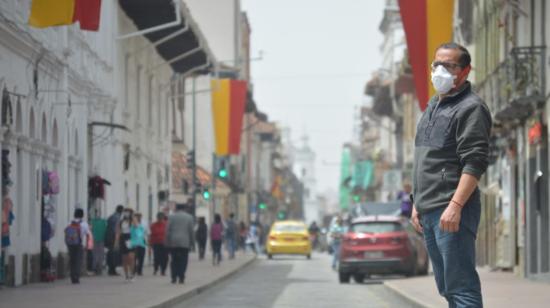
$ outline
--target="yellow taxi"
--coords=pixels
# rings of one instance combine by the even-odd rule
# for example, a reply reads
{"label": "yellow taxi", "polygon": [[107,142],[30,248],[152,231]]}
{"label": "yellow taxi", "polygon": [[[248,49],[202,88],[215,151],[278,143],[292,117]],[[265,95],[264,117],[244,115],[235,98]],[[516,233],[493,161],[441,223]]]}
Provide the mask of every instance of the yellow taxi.
{"label": "yellow taxi", "polygon": [[310,237],[306,223],[299,221],[278,221],[273,224],[270,231],[266,247],[269,260],[272,259],[274,255],[282,254],[303,255],[310,259],[311,257],[311,246]]}

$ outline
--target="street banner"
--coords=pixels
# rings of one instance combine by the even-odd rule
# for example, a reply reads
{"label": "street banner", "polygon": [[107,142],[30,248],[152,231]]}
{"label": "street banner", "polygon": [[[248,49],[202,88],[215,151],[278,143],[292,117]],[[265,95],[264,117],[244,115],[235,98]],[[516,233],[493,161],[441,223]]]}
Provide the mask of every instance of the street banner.
{"label": "street banner", "polygon": [[400,12],[405,32],[410,62],[412,68],[416,92],[420,107],[423,112],[426,109],[429,98],[435,93],[430,81],[431,70],[430,65],[433,60],[436,48],[440,45],[451,41],[453,36],[453,22],[454,0],[399,0]]}
{"label": "street banner", "polygon": [[240,144],[242,131],[243,117],[246,103],[247,81],[226,79],[214,79],[211,81],[212,95],[212,110],[216,149],[216,156],[236,155],[240,153]]}

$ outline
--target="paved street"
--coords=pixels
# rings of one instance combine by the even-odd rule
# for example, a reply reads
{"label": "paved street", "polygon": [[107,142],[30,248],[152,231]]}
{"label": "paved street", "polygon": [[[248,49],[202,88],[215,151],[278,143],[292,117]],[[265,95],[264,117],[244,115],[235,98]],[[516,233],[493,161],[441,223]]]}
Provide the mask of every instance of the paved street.
{"label": "paved street", "polygon": [[57,281],[53,283],[37,283],[15,288],[8,288],[0,290],[0,307],[37,308],[59,308],[63,307],[94,308],[100,307],[125,308],[142,308],[165,307],[171,303],[177,302],[183,298],[188,298],[202,292],[211,286],[214,281],[222,280],[254,261],[255,256],[238,253],[237,258],[233,260],[224,260],[220,266],[214,267],[208,259],[201,262],[197,260],[197,253],[192,253],[184,285],[171,285],[169,277],[153,276],[151,266],[144,268],[144,276],[138,277],[134,283],[125,283],[121,277],[82,277],[80,285],[72,285],[67,279]]}
{"label": "paved street", "polygon": [[225,307],[298,307],[302,308],[309,307],[409,307],[408,304],[386,289],[380,279],[367,280],[365,284],[359,284],[339,285],[336,273],[330,269],[330,260],[327,254],[315,254],[311,260],[307,260],[303,257],[281,256],[271,260],[262,257],[254,264],[234,277],[199,295],[181,303],[172,308],[199,307]]}

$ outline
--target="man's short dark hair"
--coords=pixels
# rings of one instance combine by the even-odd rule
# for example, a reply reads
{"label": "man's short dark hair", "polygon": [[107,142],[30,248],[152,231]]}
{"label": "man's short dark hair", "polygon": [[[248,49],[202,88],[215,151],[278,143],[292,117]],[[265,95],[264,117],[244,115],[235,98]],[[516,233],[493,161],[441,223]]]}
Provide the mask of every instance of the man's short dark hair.
{"label": "man's short dark hair", "polygon": [[186,209],[186,204],[182,203],[177,203],[176,206],[176,210],[177,210],[181,211]]}
{"label": "man's short dark hair", "polygon": [[124,208],[124,206],[122,205],[118,205],[116,208],[116,212],[120,214],[121,213],[123,212]]}
{"label": "man's short dark hair", "polygon": [[76,219],[80,219],[84,217],[84,210],[80,208],[76,208],[78,209],[75,209],[74,214],[74,218]]}
{"label": "man's short dark hair", "polygon": [[463,46],[457,43],[453,42],[450,42],[442,44],[436,49],[436,53],[439,49],[450,49],[459,50],[461,53],[458,60],[459,64],[462,68],[465,68],[471,64],[471,57],[467,49]]}
{"label": "man's short dark hair", "polygon": [[235,215],[233,214],[235,213],[230,213],[229,216],[232,220],[233,219]]}

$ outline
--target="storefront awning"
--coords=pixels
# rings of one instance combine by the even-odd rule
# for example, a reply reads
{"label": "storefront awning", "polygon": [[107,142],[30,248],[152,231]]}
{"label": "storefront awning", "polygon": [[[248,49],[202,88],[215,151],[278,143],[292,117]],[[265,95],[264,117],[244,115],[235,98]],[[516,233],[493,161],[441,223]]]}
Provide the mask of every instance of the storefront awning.
{"label": "storefront awning", "polygon": [[[155,46],[160,56],[169,63],[173,70],[177,73],[184,74],[192,70],[201,68],[201,73],[207,73],[214,64],[215,60],[206,43],[197,25],[191,17],[191,14],[182,2],[181,5],[181,23],[172,27],[157,31],[146,33],[143,35],[152,43],[158,42],[165,39],[162,43]],[[147,29],[175,21],[177,17],[173,0],[119,0],[120,7],[134,23],[139,30]],[[189,27],[187,31],[183,31],[187,25]],[[179,30],[180,34],[176,34]]]}

